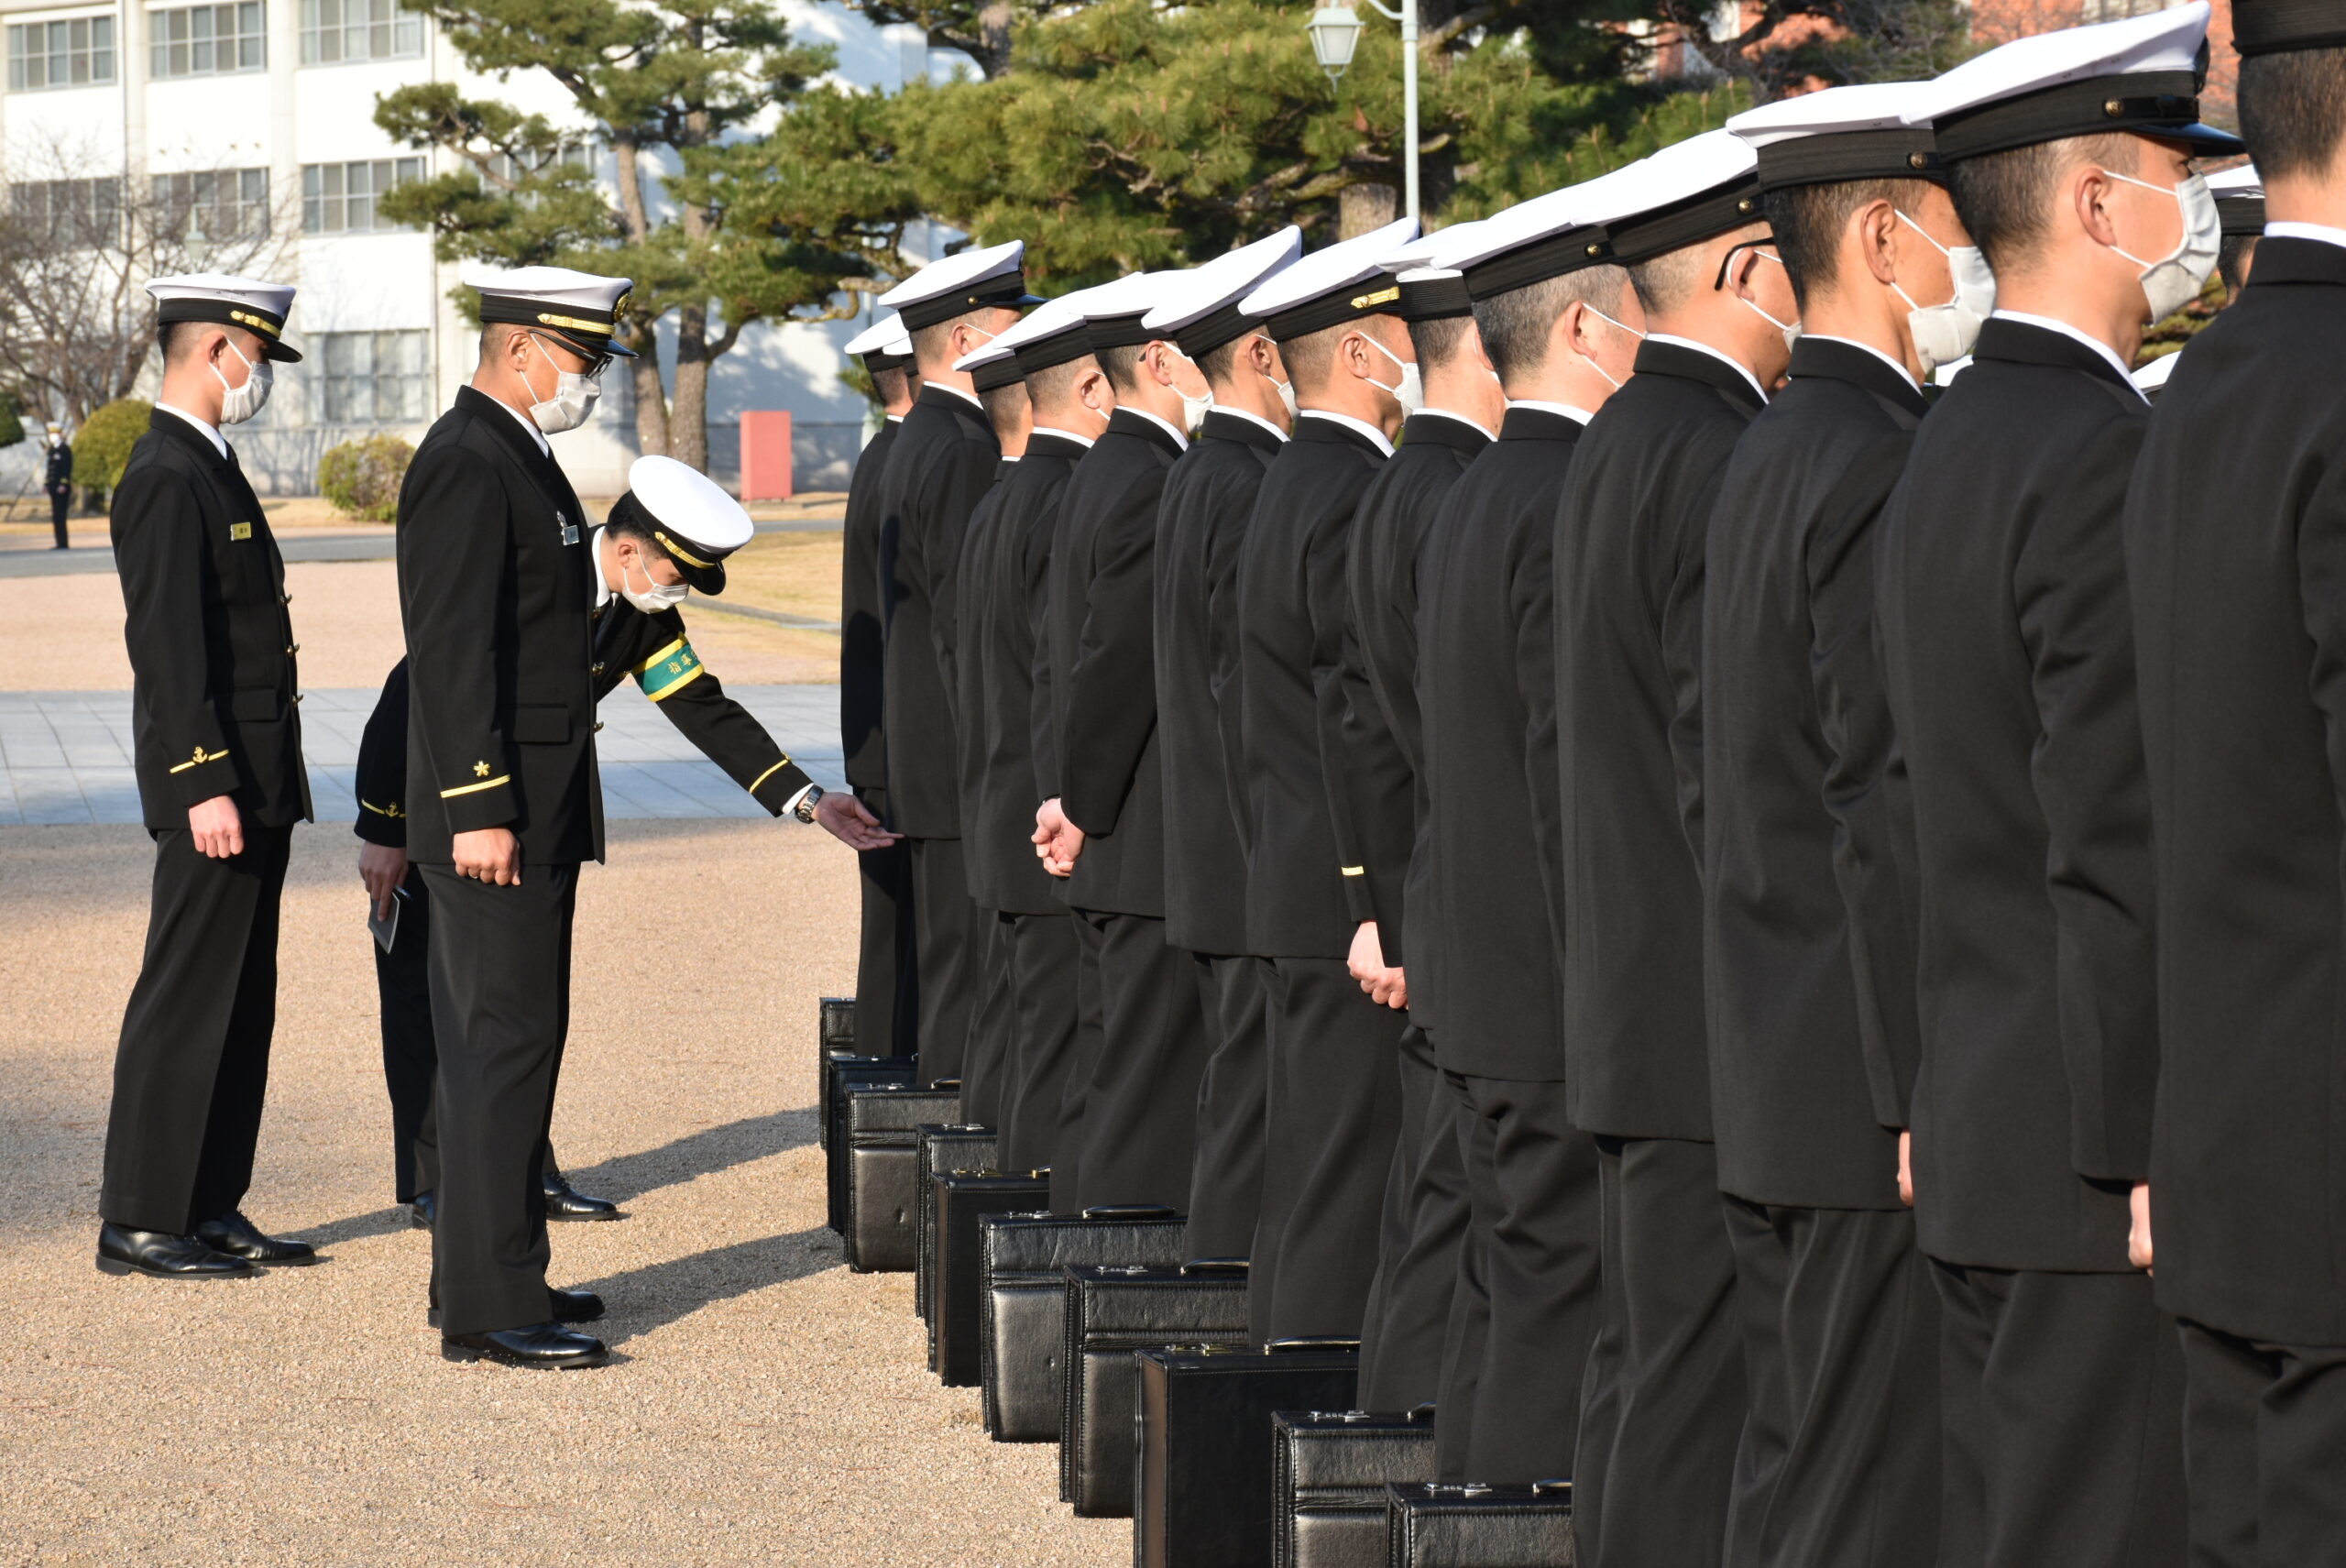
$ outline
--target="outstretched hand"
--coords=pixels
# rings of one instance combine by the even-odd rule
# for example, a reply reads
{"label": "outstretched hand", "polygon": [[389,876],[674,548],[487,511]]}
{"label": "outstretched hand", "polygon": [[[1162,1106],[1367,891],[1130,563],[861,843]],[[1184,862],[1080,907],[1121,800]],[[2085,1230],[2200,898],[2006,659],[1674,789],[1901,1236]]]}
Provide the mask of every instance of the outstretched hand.
{"label": "outstretched hand", "polygon": [[899,840],[903,835],[887,830],[853,795],[843,792],[827,792],[814,806],[815,821],[849,847],[861,850],[882,849]]}

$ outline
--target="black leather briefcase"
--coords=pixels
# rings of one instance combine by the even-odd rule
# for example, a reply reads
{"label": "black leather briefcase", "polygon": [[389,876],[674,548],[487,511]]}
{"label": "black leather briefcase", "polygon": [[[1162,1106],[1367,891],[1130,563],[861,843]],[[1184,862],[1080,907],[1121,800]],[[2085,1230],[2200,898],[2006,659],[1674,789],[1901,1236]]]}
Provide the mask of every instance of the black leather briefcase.
{"label": "black leather briefcase", "polygon": [[829,996],[818,1000],[818,1043],[821,1053],[836,1050],[853,1052],[856,1037],[856,1002],[854,998]]}
{"label": "black leather briefcase", "polygon": [[882,1084],[911,1085],[916,1064],[912,1058],[867,1058],[835,1052],[824,1059],[817,1110],[820,1147],[825,1151],[828,1225],[844,1234],[846,1146],[844,1129],[847,1089]]}
{"label": "black leather briefcase", "polygon": [[1176,1348],[1136,1352],[1139,1395],[1135,1510],[1135,1568],[1269,1568],[1274,1555],[1273,1416],[1277,1410],[1346,1408],[1356,1398],[1360,1351],[1357,1340],[1282,1340],[1259,1349]]}
{"label": "black leather briefcase", "polygon": [[1071,1264],[1175,1266],[1186,1259],[1186,1221],[1168,1207],[1132,1205],[1093,1208],[1080,1215],[1036,1212],[986,1217],[980,1220],[980,1371],[985,1429],[998,1442],[1058,1442],[1062,1431],[1065,1339],[1065,1268]]}
{"label": "black leather briefcase", "polygon": [[915,1265],[917,1127],[920,1124],[944,1122],[958,1113],[959,1091],[957,1087],[875,1086],[849,1089],[846,1097],[846,1199],[843,1235],[849,1265],[857,1272],[910,1272]]}
{"label": "black leather briefcase", "polygon": [[989,1171],[995,1169],[998,1137],[993,1129],[976,1124],[926,1124],[916,1129],[915,1292],[915,1310],[928,1327],[930,1370],[936,1370],[936,1344],[930,1299],[932,1252],[928,1238],[933,1222],[933,1179],[937,1174]]}
{"label": "black leather briefcase", "polygon": [[931,1201],[925,1208],[930,1218],[925,1257],[931,1284],[929,1326],[932,1367],[946,1387],[975,1387],[981,1382],[981,1224],[985,1216],[1032,1212],[1049,1201],[1049,1174],[987,1172],[944,1172],[930,1178]]}
{"label": "black leather briefcase", "polygon": [[1241,1345],[1247,1338],[1247,1276],[1244,1264],[1220,1260],[1163,1268],[1140,1266],[1070,1266],[1065,1272],[1066,1315],[1060,1470],[1062,1497],[1080,1517],[1127,1517],[1133,1512],[1139,1373],[1134,1352],[1168,1346]]}
{"label": "black leather briefcase", "polygon": [[1354,1410],[1280,1410],[1272,1420],[1273,1568],[1384,1568],[1387,1550],[1387,1486],[1431,1482],[1436,1475],[1433,1406],[1427,1403],[1408,1413],[1376,1413]]}
{"label": "black leather briefcase", "polygon": [[1528,1486],[1430,1484],[1390,1485],[1387,1489],[1387,1562],[1389,1568],[1575,1568],[1571,1482],[1552,1479]]}

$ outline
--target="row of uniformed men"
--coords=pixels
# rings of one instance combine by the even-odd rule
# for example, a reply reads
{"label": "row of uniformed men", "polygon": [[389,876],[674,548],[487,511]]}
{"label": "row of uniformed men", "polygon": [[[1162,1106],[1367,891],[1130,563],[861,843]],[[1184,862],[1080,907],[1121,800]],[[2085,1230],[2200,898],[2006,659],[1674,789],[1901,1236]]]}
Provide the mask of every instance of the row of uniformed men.
{"label": "row of uniformed men", "polygon": [[[606,1345],[573,1326],[604,1312],[593,1294],[549,1287],[546,1220],[616,1218],[614,1204],[576,1193],[555,1167],[547,1134],[566,1031],[572,924],[580,863],[604,854],[596,706],[630,676],[682,732],[776,817],[790,811],[861,850],[890,839],[849,796],[826,798],[696,655],[677,607],[690,590],[722,592],[726,561],[754,532],[745,510],[704,475],[663,455],[639,458],[602,527],[592,526],[547,440],[585,422],[626,312],[630,281],[547,267],[471,277],[484,326],[477,372],[419,446],[403,482],[397,521],[400,606],[407,649],[367,727],[357,765],[361,876],[376,905],[378,975],[398,1195],[434,1235],[427,1312],[449,1357],[545,1368],[600,1365]],[[293,824],[312,816],[297,707],[301,698],[283,565],[262,510],[223,433],[267,402],[271,363],[301,357],[282,338],[292,287],[208,273],[153,281],[163,367],[155,412],[115,490],[111,524],[127,612],[138,787],[158,854],[147,947],[118,1046],[100,1205],[99,1268],[175,1280],[220,1279],[320,1260],[309,1243],[265,1234],[245,1216],[273,1033],[279,907]]]}
{"label": "row of uniformed men", "polygon": [[[2305,1563],[2346,1555],[2346,1495],[2328,1471],[2346,1433],[2341,992],[2341,437],[2328,383],[2346,334],[2346,5],[2240,0],[2241,104],[2274,220],[2242,301],[2182,355],[2156,418],[2127,371],[2146,327],[2196,296],[2224,252],[2224,217],[2192,160],[2243,146],[2198,121],[2208,5],[2019,40],[1929,82],[1835,89],[1756,109],[1622,170],[1422,238],[1406,223],[1302,257],[1292,229],[1186,272],[1143,274],[1026,308],[1016,243],[946,258],[886,297],[900,313],[857,343],[892,409],[852,492],[846,679],[850,777],[906,840],[868,885],[909,892],[911,985],[891,980],[885,899],[871,903],[870,1043],[911,1040],[1020,1166],[1049,1166],[1055,1207],[1157,1201],[1187,1209],[1195,1253],[1251,1255],[1257,1334],[1362,1336],[1365,1404],[1437,1402],[1444,1479],[1573,1477],[1581,1561],[1600,1564],[2157,1564]],[[1969,361],[1933,407],[1931,372]]]}

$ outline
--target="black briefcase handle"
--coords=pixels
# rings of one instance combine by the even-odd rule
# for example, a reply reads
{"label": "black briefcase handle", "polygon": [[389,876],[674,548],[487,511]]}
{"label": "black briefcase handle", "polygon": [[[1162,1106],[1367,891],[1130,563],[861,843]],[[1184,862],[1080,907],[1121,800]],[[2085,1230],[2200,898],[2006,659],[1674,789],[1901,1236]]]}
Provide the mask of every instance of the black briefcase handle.
{"label": "black briefcase handle", "polygon": [[1113,1204],[1088,1207],[1081,1211],[1081,1217],[1088,1220],[1152,1220],[1178,1218],[1178,1212],[1168,1206],[1143,1204]]}
{"label": "black briefcase handle", "polygon": [[1264,1346],[1266,1352],[1273,1354],[1297,1352],[1342,1351],[1359,1351],[1362,1342],[1357,1338],[1325,1336],[1302,1336],[1272,1340]]}
{"label": "black briefcase handle", "polygon": [[1246,1258],[1197,1258],[1182,1264],[1178,1272],[1185,1277],[1211,1275],[1244,1275],[1249,1272],[1250,1263]]}
{"label": "black briefcase handle", "polygon": [[962,1080],[957,1078],[931,1080],[925,1087],[932,1091],[941,1091],[948,1090],[958,1091],[962,1086]]}

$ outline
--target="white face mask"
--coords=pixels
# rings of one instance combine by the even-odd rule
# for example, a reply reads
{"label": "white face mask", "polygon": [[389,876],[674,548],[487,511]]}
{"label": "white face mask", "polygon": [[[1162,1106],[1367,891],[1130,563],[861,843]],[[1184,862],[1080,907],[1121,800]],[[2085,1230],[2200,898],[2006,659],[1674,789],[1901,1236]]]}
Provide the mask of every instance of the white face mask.
{"label": "white face mask", "polygon": [[2113,251],[2143,269],[2139,276],[2146,299],[2149,323],[2161,321],[2195,299],[2214,271],[2221,240],[2220,218],[2216,203],[2201,176],[2192,173],[2170,190],[2105,169],[2101,171],[2110,178],[2149,190],[2173,194],[2182,216],[2183,233],[2175,249],[2162,259],[2147,262],[2114,246]]}
{"label": "white face mask", "polygon": [[1405,362],[1374,337],[1363,333],[1363,339],[1401,368],[1401,377],[1398,386],[1389,387],[1370,378],[1371,382],[1395,398],[1405,417],[1419,411],[1423,406],[1422,378],[1420,367],[1414,361]]}
{"label": "white face mask", "polygon": [[[1788,349],[1795,344],[1803,331],[1802,323],[1797,320],[1788,323],[1779,321],[1752,301],[1738,294],[1737,298],[1756,314],[1780,331]],[[1781,266],[1781,260],[1755,248],[1753,254],[1764,259],[1771,260]]]}
{"label": "white face mask", "polygon": [[1917,306],[1901,285],[1891,284],[1901,299],[1909,304],[1908,323],[1925,379],[1937,368],[1970,355],[1985,319],[1994,311],[1995,278],[1979,247],[1968,246],[1950,247],[1941,245],[1908,215],[1900,211],[1898,217],[1947,259],[1955,295],[1950,301],[1937,305]]}
{"label": "white face mask", "polygon": [[[1193,433],[1200,428],[1206,414],[1214,406],[1209,385],[1207,391],[1194,395],[1174,388],[1183,403],[1183,422],[1185,430]],[[1204,380],[1203,372],[1186,356],[1182,356],[1182,361],[1197,373],[1200,381]]]}
{"label": "white face mask", "polygon": [[[1594,305],[1584,302],[1584,309],[1616,329],[1641,341],[1647,336],[1646,333],[1627,326]],[[1592,356],[1585,359],[1585,363],[1616,391],[1620,390],[1625,383],[1613,378]]]}
{"label": "white face mask", "polygon": [[1259,375],[1276,389],[1291,422],[1299,414],[1299,405],[1290,382],[1277,380],[1257,370]]}
{"label": "white face mask", "polygon": [[652,578],[647,566],[643,568],[647,587],[640,592],[630,585],[627,563],[622,559],[619,592],[632,606],[647,614],[655,614],[683,602],[689,593],[689,587],[681,582],[674,585],[663,585]]}
{"label": "white face mask", "polygon": [[225,389],[220,420],[223,426],[240,424],[253,418],[268,401],[273,387],[272,363],[266,358],[257,365],[246,358],[231,341],[225,345],[246,366],[248,373],[242,386],[230,387],[216,365],[209,367]]}
{"label": "white face mask", "polygon": [[[544,351],[534,334],[528,335],[532,347],[556,372],[556,389],[551,400],[532,402],[530,412],[541,431],[548,435],[576,429],[586,422],[599,396],[599,376],[560,369]],[[534,397],[535,389],[523,372],[524,384]]]}

